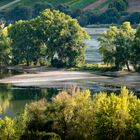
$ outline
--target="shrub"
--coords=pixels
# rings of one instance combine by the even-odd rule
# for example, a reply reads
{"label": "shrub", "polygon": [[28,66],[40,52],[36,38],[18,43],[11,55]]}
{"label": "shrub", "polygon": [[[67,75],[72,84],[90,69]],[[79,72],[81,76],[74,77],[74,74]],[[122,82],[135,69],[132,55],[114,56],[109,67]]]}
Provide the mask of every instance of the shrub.
{"label": "shrub", "polygon": [[[139,139],[140,133],[140,100],[135,96],[131,93],[130,93],[125,87],[121,89],[119,96],[114,93],[109,94],[102,92],[93,96],[92,97],[88,90],[82,91],[78,90],[66,91],[60,92],[57,96],[53,98],[51,103],[46,103],[46,110],[44,114],[47,122],[45,127],[52,128],[50,129],[45,129],[46,133],[51,132],[60,135],[62,139],[71,140],[75,140],[79,139],[83,140],[88,139],[90,140],[95,139],[101,140],[105,139],[110,140],[114,140],[119,139],[117,140],[127,139],[131,140],[135,139]],[[34,123],[36,119],[35,117],[30,119],[30,123]],[[36,106],[40,104],[39,102],[35,102]],[[31,104],[30,109],[34,106]]]}

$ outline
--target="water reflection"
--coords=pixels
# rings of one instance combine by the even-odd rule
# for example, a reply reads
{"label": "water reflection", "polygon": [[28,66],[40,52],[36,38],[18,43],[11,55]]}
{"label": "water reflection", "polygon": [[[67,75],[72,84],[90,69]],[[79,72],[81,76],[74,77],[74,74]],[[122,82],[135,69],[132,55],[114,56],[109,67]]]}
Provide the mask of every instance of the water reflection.
{"label": "water reflection", "polygon": [[58,90],[55,88],[46,88],[48,89],[42,88],[34,88],[30,87],[28,88],[24,88],[12,87],[11,85],[7,85],[1,84],[0,87],[0,105],[2,108],[2,115],[1,113],[0,117],[7,116],[13,117],[15,116],[22,111],[23,111],[25,104],[26,104],[34,100],[38,100],[42,98],[46,98],[48,100],[52,100],[50,99],[58,93]]}
{"label": "water reflection", "polygon": [[25,72],[17,70],[4,68],[0,68],[0,78],[3,78],[15,75],[16,73],[16,75],[19,74],[25,73]]}

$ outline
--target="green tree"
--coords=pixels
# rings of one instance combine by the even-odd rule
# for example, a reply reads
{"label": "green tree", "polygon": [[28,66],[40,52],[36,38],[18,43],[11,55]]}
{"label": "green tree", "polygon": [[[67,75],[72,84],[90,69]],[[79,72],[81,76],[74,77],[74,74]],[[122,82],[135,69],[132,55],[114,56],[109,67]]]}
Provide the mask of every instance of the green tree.
{"label": "green tree", "polygon": [[85,51],[85,46],[84,39],[88,38],[88,36],[86,32],[82,29],[76,20],[71,18],[70,16],[66,15],[65,14],[55,10],[50,10],[46,9],[48,10],[43,11],[39,17],[35,19],[34,23],[35,22],[38,23],[37,31],[39,36],[38,35],[39,40],[41,40],[45,43],[47,47],[47,51],[46,54],[50,60],[51,63],[55,66],[61,66],[59,67],[67,66],[69,67],[74,66],[78,64],[82,64],[84,63],[85,55],[84,57]]}
{"label": "green tree", "polygon": [[109,7],[110,8],[115,8],[119,11],[125,11],[127,8],[127,2],[126,2],[123,0],[116,0],[110,4]]}
{"label": "green tree", "polygon": [[11,118],[5,117],[4,119],[0,119],[0,139],[3,140],[16,140],[16,132],[14,119],[13,121]]}
{"label": "green tree", "polygon": [[5,16],[6,20],[11,23],[13,23],[18,20],[28,20],[32,18],[32,9],[29,7],[24,7],[26,6],[23,7],[20,6],[13,8],[7,11],[6,10]]}
{"label": "green tree", "polygon": [[38,40],[36,34],[35,35],[36,26],[35,28],[36,24],[34,22],[30,21],[18,21],[13,25],[9,27],[9,35],[12,41],[12,47],[13,63],[16,64],[22,64],[26,63],[28,65],[32,64],[30,63],[34,63],[36,64],[40,57],[40,55],[44,55],[42,53],[42,48],[45,48],[45,46],[41,45],[40,41]]}
{"label": "green tree", "polygon": [[131,139],[129,140],[137,139],[140,133],[138,132],[140,129],[139,124],[140,126],[139,116],[138,118],[137,113],[139,113],[139,109],[138,105],[140,102],[140,100],[138,99],[124,87],[125,88],[122,88],[119,96],[116,96],[113,92],[112,94],[108,96],[107,94],[101,94],[97,95],[96,100],[98,109],[96,113],[96,132],[95,137],[96,137],[100,140],[105,139],[112,140],[116,140],[116,139],[120,140]]}
{"label": "green tree", "polygon": [[[38,101],[31,104],[27,106],[27,111],[30,117],[29,121],[29,125],[36,126],[29,130],[32,132],[32,136],[35,136],[45,130],[46,134],[51,133],[56,133],[56,136],[60,135],[62,139],[67,140],[75,140],[79,139],[83,140],[88,139],[90,140],[95,139],[101,140],[105,139],[110,140],[123,140],[127,139],[132,140],[138,140],[140,135],[140,115],[139,117],[140,109],[140,100],[130,92],[124,86],[121,90],[119,96],[114,93],[108,94],[103,92],[96,94],[93,97],[88,89],[83,91],[73,89],[67,91],[63,91],[51,100],[53,101],[48,103],[44,100]],[[44,122],[44,128],[40,127]]]}
{"label": "green tree", "polygon": [[41,12],[46,9],[48,8],[49,9],[54,9],[53,5],[49,4],[40,3],[36,3],[33,8],[33,11],[34,17],[38,16],[40,13]]}
{"label": "green tree", "polygon": [[135,38],[133,42],[133,44],[131,48],[131,62],[134,67],[136,71],[140,71],[140,52],[139,54],[140,50],[140,44],[139,46],[140,42],[140,25],[139,25],[136,31]]}
{"label": "green tree", "polygon": [[129,63],[130,63],[131,47],[133,43],[134,37],[134,31],[131,26],[129,22],[125,22],[120,26],[119,30],[117,27],[112,27],[99,38],[100,46],[99,50],[102,55],[103,55],[103,59],[105,63],[109,64],[113,64],[118,69],[123,68],[121,67],[126,66],[128,70],[130,70]]}
{"label": "green tree", "polygon": [[103,13],[99,16],[99,21],[104,24],[105,24],[108,23],[106,24],[118,23],[119,19],[120,19],[120,15],[116,8],[110,8],[108,9]]}
{"label": "green tree", "polygon": [[3,26],[5,25],[1,25],[0,28],[0,65],[5,65],[9,64],[10,60],[10,56],[12,55],[10,55],[11,51],[11,41],[9,37],[8,36],[8,32],[6,27]]}
{"label": "green tree", "polygon": [[9,36],[11,37],[12,41],[13,51],[12,49],[13,55],[13,61],[18,64],[21,63],[26,63],[28,65],[32,63],[37,61],[42,58],[49,60],[53,66],[58,66],[60,67],[67,66],[69,67],[84,63],[85,55],[85,46],[84,39],[88,38],[88,36],[85,30],[81,28],[77,21],[66,15],[65,14],[55,10],[44,10],[38,17],[29,21],[19,21],[17,22],[9,28]]}

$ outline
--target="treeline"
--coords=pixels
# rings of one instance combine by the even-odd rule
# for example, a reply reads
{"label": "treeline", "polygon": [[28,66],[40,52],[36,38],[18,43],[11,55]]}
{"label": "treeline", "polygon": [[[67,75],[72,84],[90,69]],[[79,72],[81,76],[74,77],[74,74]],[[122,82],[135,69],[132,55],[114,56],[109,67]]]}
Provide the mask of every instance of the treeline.
{"label": "treeline", "polygon": [[127,10],[129,3],[129,1],[127,0],[114,0],[109,4],[108,8],[114,8],[118,10],[120,12]]}
{"label": "treeline", "polygon": [[115,66],[117,70],[122,69],[125,65],[129,71],[131,69],[130,66],[131,64],[136,71],[140,71],[140,50],[140,24],[137,28],[135,32],[130,23],[128,22],[124,22],[118,29],[116,26],[110,27],[110,29],[101,35],[101,37],[97,40],[100,42],[100,46],[99,51],[103,56],[103,59],[104,63],[113,65]]}
{"label": "treeline", "polygon": [[[89,38],[89,37],[85,30],[81,28],[77,21],[69,16],[59,11],[47,9],[41,12],[39,16],[31,20],[22,20],[18,21],[14,24],[11,24],[7,27],[1,26],[0,35],[0,46],[1,50],[0,57],[0,65],[17,65],[21,64],[32,65],[50,65],[56,67],[69,67],[82,66],[85,62],[85,52],[86,48],[84,40]],[[133,68],[131,68],[132,65],[135,71],[140,71],[140,54],[139,56],[140,48],[139,44],[140,40],[140,24],[137,28],[136,31],[132,28],[130,22],[125,22],[119,27],[113,26],[106,32],[102,34],[98,40],[100,44],[99,52],[103,55],[103,60],[105,64],[109,64],[118,71],[126,66],[129,71]]]}
{"label": "treeline", "polygon": [[[20,20],[13,24],[10,24],[7,28],[1,25],[0,36],[0,46],[1,50],[0,57],[0,65],[7,65],[11,64],[16,65],[22,64],[31,65],[46,65],[48,64],[52,66],[59,67],[73,67],[79,65],[83,65],[85,62],[85,51],[86,47],[84,41],[86,39],[89,37],[85,31],[81,27],[76,20],[65,14],[56,10],[51,10],[47,9],[40,13],[40,15],[30,20]],[[140,48],[139,44],[140,40],[140,24],[137,28],[135,32],[133,28],[129,22],[124,22],[119,28],[115,26],[111,27],[107,32],[103,33],[99,39],[100,47],[99,51],[103,56],[103,60],[105,64],[110,64],[116,68],[116,70],[121,70],[125,65],[129,71],[131,65],[136,71],[140,71],[140,55],[139,57]]]}
{"label": "treeline", "polygon": [[132,93],[130,93],[125,87],[121,89],[119,96],[114,93],[109,94],[105,93],[101,93],[93,95],[90,94],[89,90],[81,91],[72,89],[72,90],[60,92],[57,96],[52,98],[52,102],[49,102],[45,99],[40,100],[26,105],[24,113],[17,117],[18,118],[13,119],[6,117],[0,120],[0,139],[3,140],[38,140],[75,140],[79,139],[84,140],[101,140],[105,139],[110,140],[127,140],[125,139],[134,140],[139,140],[140,134],[140,100]]}
{"label": "treeline", "polygon": [[28,20],[34,18],[38,16],[40,12],[47,8],[52,9],[59,10],[64,13],[71,16],[72,18],[76,18],[82,27],[83,26],[84,26],[92,24],[112,24],[112,23],[116,24],[120,24],[125,21],[130,21],[132,25],[133,24],[136,24],[140,23],[140,12],[129,13],[127,12],[126,11],[128,7],[128,0],[116,0],[109,4],[108,8],[105,12],[101,13],[98,10],[97,12],[89,10],[90,11],[86,11],[82,9],[72,9],[70,6],[63,4],[56,6],[54,6],[50,4],[45,4],[41,3],[35,4],[35,5],[32,9],[31,7],[19,6],[12,9],[6,10],[1,12],[0,15],[1,21],[6,23],[8,25],[9,23],[13,23],[18,20]]}
{"label": "treeline", "polygon": [[88,38],[89,37],[85,30],[83,30],[76,20],[65,14],[55,10],[51,10],[47,9],[42,12],[39,16],[31,20],[22,21],[22,20],[17,21],[14,25],[11,24],[7,27],[1,26],[0,35],[0,47],[1,51],[0,56],[0,64],[3,65],[13,64],[16,65],[20,64],[33,65],[44,65],[51,64],[52,66],[59,67],[70,67],[75,66],[81,64],[83,64],[85,59],[85,47],[84,40]]}

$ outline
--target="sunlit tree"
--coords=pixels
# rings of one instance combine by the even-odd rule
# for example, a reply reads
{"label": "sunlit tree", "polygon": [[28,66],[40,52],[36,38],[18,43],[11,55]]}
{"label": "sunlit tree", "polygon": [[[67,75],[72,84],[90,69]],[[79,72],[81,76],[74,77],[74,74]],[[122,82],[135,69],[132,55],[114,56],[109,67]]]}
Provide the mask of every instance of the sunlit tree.
{"label": "sunlit tree", "polygon": [[11,53],[11,42],[9,36],[8,38],[8,34],[7,27],[4,27],[3,23],[1,26],[0,24],[0,65],[8,65],[10,62],[11,56],[10,51]]}
{"label": "sunlit tree", "polygon": [[129,63],[130,63],[131,49],[134,39],[135,36],[134,35],[135,33],[131,26],[129,22],[124,22],[120,27],[120,28],[115,27],[115,26],[110,28],[109,30],[102,34],[102,36],[98,39],[100,43],[100,46],[99,51],[103,56],[103,60],[105,63],[115,65],[116,68],[119,69],[123,67],[124,66],[126,66],[128,70],[130,70]]}

